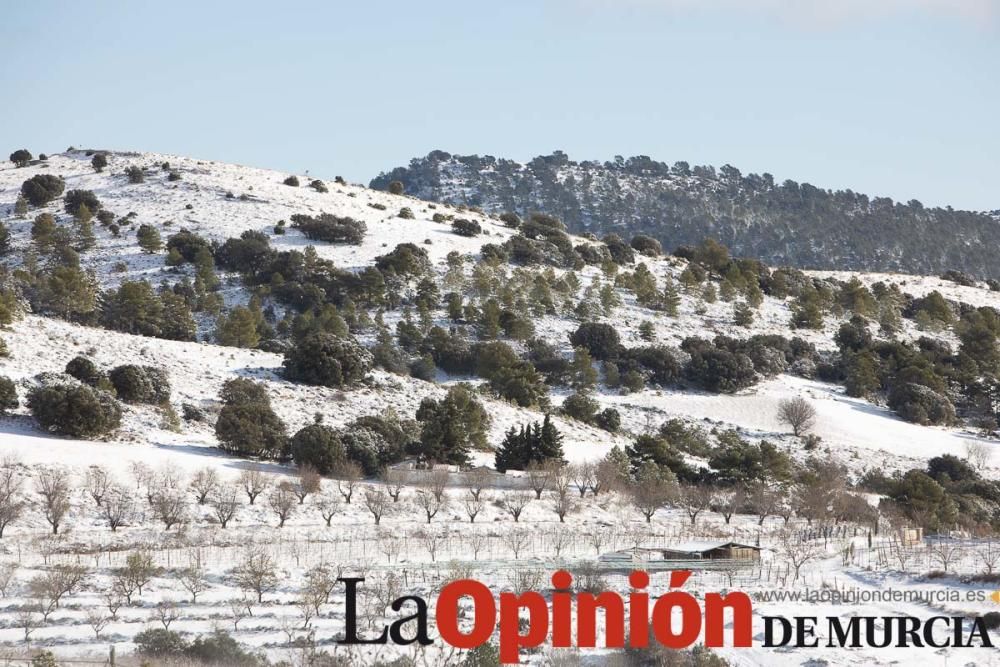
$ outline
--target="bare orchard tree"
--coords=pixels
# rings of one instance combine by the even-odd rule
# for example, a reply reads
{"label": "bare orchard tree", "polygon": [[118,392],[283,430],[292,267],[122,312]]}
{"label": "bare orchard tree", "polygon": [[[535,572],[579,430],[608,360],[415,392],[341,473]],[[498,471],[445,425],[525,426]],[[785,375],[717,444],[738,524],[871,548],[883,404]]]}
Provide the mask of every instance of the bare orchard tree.
{"label": "bare orchard tree", "polygon": [[159,573],[160,568],[156,566],[151,554],[146,551],[138,551],[130,553],[127,557],[125,565],[113,571],[112,585],[116,592],[125,598],[126,604],[131,605],[133,596],[137,593],[142,596],[142,589]]}
{"label": "bare orchard tree", "polygon": [[541,499],[543,493],[551,485],[551,474],[553,470],[553,466],[535,462],[531,462],[525,467],[526,479],[528,484],[535,494],[535,499]]}
{"label": "bare orchard tree", "polygon": [[101,507],[101,514],[113,533],[120,527],[126,525],[133,519],[135,509],[134,494],[128,490],[118,486],[112,486],[105,495]]}
{"label": "bare orchard tree", "polygon": [[291,487],[292,491],[299,500],[299,504],[303,504],[305,500],[308,496],[319,492],[321,487],[322,477],[313,466],[304,465],[298,467],[296,479]]}
{"label": "bare orchard tree", "polygon": [[193,559],[191,565],[180,572],[178,577],[182,585],[191,595],[191,604],[197,604],[197,595],[210,589],[211,587],[208,580],[207,571],[199,558]]}
{"label": "bare orchard tree", "polygon": [[443,498],[450,479],[450,472],[446,469],[439,469],[432,471],[425,486],[435,497],[438,502],[443,502]]}
{"label": "bare orchard tree", "polygon": [[807,400],[801,397],[780,400],[778,407],[778,420],[792,428],[793,434],[797,437],[807,434],[815,424],[816,416],[816,410]]}
{"label": "bare orchard tree", "polygon": [[991,538],[990,538],[978,548],[976,554],[977,560],[983,564],[984,573],[991,576],[1000,561],[1000,545]]}
{"label": "bare orchard tree", "polygon": [[730,489],[719,490],[715,496],[713,505],[713,509],[722,515],[726,524],[730,524],[732,516],[744,508],[747,502],[747,497],[746,488],[741,484],[739,484]]}
{"label": "bare orchard tree", "polygon": [[99,465],[93,465],[88,468],[85,474],[84,483],[87,492],[93,500],[97,507],[101,507],[104,498],[110,489],[114,484],[112,476],[106,467]]}
{"label": "bare orchard tree", "polygon": [[712,504],[714,493],[714,488],[704,485],[692,485],[686,484],[681,486],[678,501],[680,505],[685,511],[689,518],[692,526],[696,525],[696,520],[699,514],[709,509]]}
{"label": "bare orchard tree", "polygon": [[102,632],[112,620],[101,608],[92,608],[87,611],[85,616],[87,623],[95,633],[95,639],[99,640]]}
{"label": "bare orchard tree", "polygon": [[632,504],[638,509],[645,519],[647,524],[650,523],[655,512],[673,500],[677,494],[677,488],[676,481],[662,477],[661,475],[648,474],[639,476],[641,478],[632,483],[629,488]]}
{"label": "bare orchard tree", "polygon": [[239,484],[248,497],[249,504],[254,505],[256,498],[262,494],[269,487],[269,481],[267,475],[260,468],[256,468],[245,469],[241,471],[238,480]]}
{"label": "bare orchard tree", "polygon": [[946,573],[948,573],[952,564],[962,556],[962,550],[958,543],[949,539],[936,539],[928,545],[928,552],[933,560],[940,565],[942,570]]}
{"label": "bare orchard tree", "polygon": [[558,527],[549,534],[550,542],[551,546],[556,558],[560,558],[562,551],[571,545],[576,536],[564,527]]}
{"label": "bare orchard tree", "polygon": [[408,482],[409,475],[407,471],[390,468],[386,468],[381,475],[386,491],[394,503],[398,502],[404,489]]}
{"label": "bare orchard tree", "polygon": [[14,582],[14,578],[18,568],[17,564],[13,562],[4,562],[0,564],[0,595],[6,598],[10,591]]}
{"label": "bare orchard tree", "polygon": [[394,558],[398,559],[399,554],[402,548],[402,542],[401,538],[391,531],[384,531],[380,530],[377,535],[377,541],[380,552],[387,556],[387,564],[391,564]]}
{"label": "bare orchard tree", "polygon": [[967,440],[965,446],[966,460],[978,471],[983,471],[989,463],[992,457],[991,446],[984,442],[975,440]]}
{"label": "bare orchard tree", "polygon": [[363,497],[364,505],[372,515],[376,526],[379,525],[384,514],[388,511],[391,501],[388,495],[383,490],[372,487],[368,487],[364,491]]}
{"label": "bare orchard tree", "polygon": [[219,476],[215,468],[207,466],[198,470],[194,475],[190,483],[190,487],[199,505],[205,505],[209,498],[216,490],[220,484]]}
{"label": "bare orchard tree", "polygon": [[532,500],[530,493],[523,491],[514,491],[503,494],[500,501],[501,507],[512,516],[515,522],[519,522],[520,517],[523,511]]}
{"label": "bare orchard tree", "polygon": [[348,461],[337,466],[337,468],[334,473],[338,490],[344,499],[345,503],[350,504],[355,490],[359,484],[362,477],[362,471],[359,465],[352,461]]}
{"label": "bare orchard tree", "polygon": [[478,560],[479,554],[486,545],[489,540],[488,536],[481,532],[474,532],[468,536],[467,542],[470,548],[473,552],[474,560]]}
{"label": "bare orchard tree", "polygon": [[294,512],[296,505],[296,496],[294,492],[292,483],[286,482],[281,482],[269,495],[267,500],[269,507],[276,516],[279,522],[278,527],[283,528],[286,522]]}
{"label": "bare orchard tree", "polygon": [[420,539],[420,541],[431,557],[432,562],[436,562],[436,556],[441,547],[444,543],[445,539],[444,535],[434,530],[430,529],[418,532],[416,536]]}
{"label": "bare orchard tree", "polygon": [[142,490],[148,487],[154,474],[150,467],[146,464],[140,461],[134,461],[129,464],[129,472],[135,484],[136,491]]}
{"label": "bare orchard tree", "polygon": [[474,499],[478,500],[483,490],[490,487],[492,481],[491,474],[487,469],[480,467],[467,474],[468,490]]}
{"label": "bare orchard tree", "polygon": [[448,500],[447,496],[436,494],[433,489],[422,489],[417,492],[415,500],[416,504],[424,512],[428,525],[442,508],[446,506]]}
{"label": "bare orchard tree", "polygon": [[26,503],[21,492],[22,482],[17,466],[6,461],[0,467],[0,539],[8,526],[20,518],[26,507]]}
{"label": "bare orchard tree", "polygon": [[568,473],[572,480],[573,485],[577,490],[581,498],[585,496],[588,490],[593,489],[597,481],[596,476],[596,466],[592,461],[568,466]]}
{"label": "bare orchard tree", "polygon": [[39,469],[35,479],[35,490],[42,498],[42,511],[54,534],[58,534],[59,528],[70,509],[70,495],[71,491],[69,474],[64,469],[48,467]]}
{"label": "bare orchard tree", "polygon": [[170,530],[173,526],[183,524],[188,516],[188,499],[179,489],[163,489],[154,496],[151,504],[151,508],[155,517],[164,524],[165,530]]}
{"label": "bare orchard tree", "polygon": [[262,603],[264,594],[275,589],[279,580],[275,561],[267,550],[259,546],[253,546],[246,551],[240,563],[230,571],[231,578],[237,587],[247,595],[253,594],[258,604]]}
{"label": "bare orchard tree", "polygon": [[755,482],[748,490],[748,505],[759,518],[758,525],[762,525],[768,516],[774,515],[777,507],[782,498],[782,494],[777,490],[765,482]]}
{"label": "bare orchard tree", "polygon": [[520,555],[530,542],[530,535],[528,531],[522,528],[518,528],[504,532],[501,536],[501,540],[506,547],[510,550],[513,555],[515,560],[519,558]]}
{"label": "bare orchard tree", "polygon": [[475,519],[482,511],[486,503],[486,498],[479,493],[473,495],[470,489],[469,494],[462,501],[463,507],[469,518],[470,523],[474,523]]}
{"label": "bare orchard tree", "polygon": [[822,545],[817,542],[802,539],[797,532],[785,529],[778,533],[779,552],[791,566],[794,572],[794,580],[798,580],[801,568],[807,563],[821,557],[825,552]]}
{"label": "bare orchard tree", "polygon": [[173,600],[165,599],[157,603],[151,614],[152,620],[158,620],[166,631],[169,631],[170,625],[180,617],[180,612]]}
{"label": "bare orchard tree", "polygon": [[316,496],[313,502],[319,510],[325,522],[327,527],[331,527],[332,518],[338,513],[340,504],[339,495],[330,488],[324,486]]}
{"label": "bare orchard tree", "polygon": [[30,636],[40,624],[40,620],[38,617],[40,611],[35,603],[30,603],[17,608],[15,615],[15,625],[23,631],[24,642],[27,644],[30,640]]}
{"label": "bare orchard tree", "polygon": [[108,610],[112,621],[117,621],[117,617],[118,611],[125,602],[124,598],[113,584],[102,593],[101,598],[105,608]]}
{"label": "bare orchard tree", "polygon": [[553,508],[559,519],[560,523],[564,523],[566,516],[577,509],[577,502],[565,489],[563,492],[555,494]]}
{"label": "bare orchard tree", "polygon": [[209,501],[212,511],[221,528],[225,529],[234,518],[239,508],[239,500],[240,488],[235,484],[222,484],[217,487],[213,493]]}

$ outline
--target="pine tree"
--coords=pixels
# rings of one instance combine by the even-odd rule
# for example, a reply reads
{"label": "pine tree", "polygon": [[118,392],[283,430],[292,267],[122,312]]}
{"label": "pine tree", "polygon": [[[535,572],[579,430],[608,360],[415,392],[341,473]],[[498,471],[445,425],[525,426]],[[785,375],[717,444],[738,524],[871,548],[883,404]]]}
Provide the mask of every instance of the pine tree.
{"label": "pine tree", "polygon": [[500,472],[505,472],[512,469],[523,469],[525,457],[526,441],[527,437],[523,424],[519,431],[512,426],[508,429],[502,442],[495,452],[495,468]]}
{"label": "pine tree", "polygon": [[640,325],[638,329],[639,334],[643,341],[648,342],[653,342],[655,335],[655,329],[653,323],[648,320],[644,320]]}
{"label": "pine tree", "polygon": [[19,195],[16,201],[14,209],[14,213],[17,218],[22,219],[27,215],[28,211],[28,203],[23,196]]}
{"label": "pine tree", "polygon": [[576,347],[574,350],[574,357],[571,366],[572,381],[570,386],[579,391],[589,391],[595,387],[597,380],[597,373],[593,366],[593,360],[587,348],[583,347]]}
{"label": "pine tree", "polygon": [[752,325],[754,317],[753,309],[745,302],[738,302],[734,305],[733,310],[734,324],[743,327],[749,327]]}
{"label": "pine tree", "polygon": [[877,363],[872,352],[866,350],[855,354],[850,355],[846,362],[846,368],[845,389],[847,394],[854,397],[868,397],[880,387],[880,383],[877,370]]}
{"label": "pine tree", "polygon": [[722,281],[719,291],[719,296],[721,300],[727,303],[733,301],[736,297],[736,289],[730,280],[727,279]]}
{"label": "pine tree", "polygon": [[43,213],[36,216],[32,224],[31,233],[32,240],[40,254],[46,254],[51,250],[53,242],[53,237],[57,228],[55,219],[50,213]]}
{"label": "pine tree", "polygon": [[137,240],[140,247],[145,252],[151,254],[159,252],[163,246],[161,236],[157,229],[151,225],[147,224],[141,224],[137,231]]}
{"label": "pine tree", "polygon": [[663,299],[663,309],[665,314],[670,317],[677,317],[679,307],[681,300],[680,296],[674,284],[672,277],[668,274],[664,288]]}
{"label": "pine tree", "polygon": [[93,229],[93,213],[86,203],[80,203],[74,214],[73,248],[79,252],[83,252],[94,247],[96,240]]}
{"label": "pine tree", "polygon": [[709,281],[703,290],[702,295],[702,299],[707,303],[715,303],[717,300],[717,292],[715,287],[713,283]]}
{"label": "pine tree", "polygon": [[257,318],[249,308],[238,306],[219,318],[216,331],[216,339],[221,345],[245,348],[253,348],[257,346],[260,340],[257,329]]}
{"label": "pine tree", "polygon": [[543,463],[550,460],[557,460],[561,461],[563,457],[562,441],[563,437],[555,426],[551,421],[550,415],[546,413],[540,432],[540,439],[536,461]]}
{"label": "pine tree", "polygon": [[8,254],[12,250],[11,235],[6,225],[0,222],[0,256]]}
{"label": "pine tree", "polygon": [[751,281],[748,285],[746,291],[746,298],[749,305],[755,309],[759,309],[763,302],[764,294],[756,281]]}

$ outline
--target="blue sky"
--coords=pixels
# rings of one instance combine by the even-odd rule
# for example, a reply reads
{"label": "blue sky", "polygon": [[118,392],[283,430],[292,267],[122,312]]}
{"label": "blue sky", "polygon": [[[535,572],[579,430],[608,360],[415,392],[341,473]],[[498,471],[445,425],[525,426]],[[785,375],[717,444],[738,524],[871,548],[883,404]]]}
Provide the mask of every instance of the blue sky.
{"label": "blue sky", "polygon": [[659,160],[734,166],[818,185],[975,209],[1000,209],[1000,36],[997,0],[546,0],[385,2],[171,2],[16,2],[4,6],[0,30],[4,66],[0,70],[0,127],[8,150],[24,146],[35,152],[57,152],[70,145],[160,151],[367,182],[373,175],[434,149],[525,159],[560,148],[578,160],[644,154]]}

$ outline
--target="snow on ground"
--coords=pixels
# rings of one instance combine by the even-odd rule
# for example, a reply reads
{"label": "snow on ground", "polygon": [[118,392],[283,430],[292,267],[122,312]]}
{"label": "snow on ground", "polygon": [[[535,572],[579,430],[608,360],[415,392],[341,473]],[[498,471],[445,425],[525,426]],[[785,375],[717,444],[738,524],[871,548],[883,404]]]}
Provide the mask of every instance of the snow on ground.
{"label": "snow on ground", "polygon": [[[499,502],[506,492],[496,490],[473,525],[464,512],[465,490],[449,489],[452,502],[428,525],[414,502],[417,492],[410,487],[377,529],[357,492],[352,504],[341,503],[328,529],[315,502],[308,499],[281,530],[263,499],[240,508],[235,524],[222,532],[208,507],[192,505],[185,525],[167,532],[157,527],[146,506],[133,525],[111,534],[91,501],[77,487],[70,517],[60,537],[50,538],[35,495],[25,517],[8,528],[0,545],[3,563],[18,563],[15,592],[0,605],[0,645],[13,651],[24,637],[16,618],[26,582],[55,562],[86,562],[94,566],[86,584],[32,634],[32,641],[64,655],[101,655],[112,642],[129,651],[134,633],[155,625],[156,602],[172,599],[184,612],[171,628],[192,636],[218,626],[232,630],[239,641],[266,649],[271,657],[289,658],[288,639],[307,634],[297,599],[306,569],[321,562],[367,571],[384,583],[388,572],[404,577],[403,591],[432,595],[443,580],[468,571],[498,589],[512,587],[525,568],[548,572],[565,559],[577,565],[635,541],[662,547],[692,540],[761,540],[765,561],[738,574],[734,586],[751,592],[836,586],[920,588],[938,586],[918,576],[935,566],[926,556],[906,572],[897,571],[875,553],[886,546],[882,536],[869,551],[862,528],[849,526],[796,581],[778,577],[783,563],[776,537],[784,522],[737,515],[729,525],[712,512],[700,515],[696,527],[678,510],[660,510],[648,526],[620,493],[582,498],[563,524],[557,520],[551,495],[530,503],[516,524]],[[315,244],[318,254],[344,268],[359,269],[404,241],[426,248],[440,276],[449,251],[476,257],[482,243],[500,243],[512,233],[494,218],[328,180],[329,193],[316,193],[301,174],[301,188],[282,185],[286,173],[168,155],[116,152],[106,173],[94,173],[84,153],[67,153],[26,168],[0,167],[0,206],[12,207],[21,181],[39,172],[64,176],[68,189],[90,189],[119,217],[134,211],[134,224],[118,238],[95,224],[98,246],[81,257],[105,289],[129,278],[173,282],[190,273],[190,267],[166,268],[163,255],[141,254],[133,238],[138,224],[154,224],[165,238],[182,227],[219,242],[250,229],[266,232],[277,249],[303,248],[310,243],[295,229],[273,235],[274,224],[297,213],[348,216],[365,221],[369,231],[362,246]],[[281,356],[254,350],[142,338],[29,315],[1,334],[13,355],[0,361],[0,373],[17,381],[22,398],[38,372],[60,372],[75,355],[85,354],[105,369],[124,363],[152,364],[169,371],[174,409],[186,403],[212,410],[224,380],[248,376],[265,383],[277,412],[293,432],[321,413],[329,424],[342,425],[359,416],[391,410],[410,418],[423,397],[440,397],[456,377],[435,384],[375,371],[365,385],[346,391],[292,384],[280,379]],[[780,399],[806,396],[816,409],[821,453],[829,450],[857,472],[864,468],[907,469],[945,452],[963,456],[965,445],[982,439],[962,429],[919,426],[903,422],[882,406],[845,396],[839,387],[782,374],[734,396],[651,389],[625,395],[597,392],[599,403],[620,409],[625,433],[614,435],[556,416],[569,461],[594,460],[671,416],[778,442],[799,458],[808,454],[775,418]],[[87,465],[104,464],[122,484],[132,485],[136,462],[167,476],[213,466],[229,481],[250,463],[219,453],[209,424],[185,423],[180,434],[163,429],[155,408],[126,406],[123,428],[104,442],[55,438],[34,428],[24,408],[0,420],[0,456],[20,459],[27,493],[42,465],[67,466],[78,485]],[[684,292],[677,319],[638,306],[630,293],[605,321],[615,324],[625,345],[640,345],[639,323],[651,321],[655,342],[676,347],[686,336],[777,334],[801,336],[826,352],[843,318],[827,317],[822,331],[790,331],[788,302],[767,297],[749,329],[734,326],[731,302],[703,303],[696,294]],[[723,650],[733,665],[880,664],[935,660],[956,664],[1000,664],[982,650]],[[125,607],[98,639],[87,625],[86,611],[100,607],[114,571],[130,550],[148,547],[164,570],[136,605]],[[233,601],[244,597],[227,573],[254,541],[266,547],[278,563],[280,582],[250,617],[233,626]],[[817,276],[892,282],[917,297],[937,288],[946,298],[1000,307],[1000,294],[928,277],[812,271]],[[920,605],[848,606],[759,602],[756,612],[806,615],[910,613],[925,618],[942,610]],[[496,444],[510,425],[541,419],[541,413],[483,397],[493,422],[489,440]],[[195,605],[178,585],[177,569],[204,557],[211,587]],[[578,324],[568,316],[533,317],[536,333],[571,355],[568,335]],[[341,593],[308,624],[326,649],[343,624]],[[486,232],[476,239],[456,236],[448,224],[431,221],[437,211],[478,221]],[[699,569],[687,588],[700,594],[733,585],[719,572]],[[678,278],[684,263],[670,258],[641,259],[659,279]],[[29,244],[31,221],[5,217],[19,250]],[[152,167],[144,184],[127,185],[121,171],[128,165]],[[578,270],[582,289],[609,281],[597,268]],[[230,279],[225,289],[228,304],[247,299],[245,291]],[[292,471],[277,464],[265,464],[275,483]],[[949,613],[983,613],[989,606],[957,605]],[[181,174],[181,181],[167,182],[163,161]],[[839,554],[852,542],[858,554],[847,564]],[[959,569],[965,575],[978,571],[970,555]],[[611,588],[627,590],[624,578],[609,574]],[[912,322],[905,322],[904,339],[920,336]],[[652,591],[664,593],[667,582],[656,574]],[[519,554],[511,547],[521,533],[527,542]],[[948,589],[969,586],[953,579],[939,583]],[[412,208],[414,220],[397,217],[401,207]],[[476,462],[491,463],[492,453],[476,452]],[[205,339],[213,327],[203,320],[198,336]],[[46,208],[66,219],[58,201]],[[792,519],[792,530],[809,531],[800,520]],[[436,534],[444,541],[432,555],[431,544]],[[557,406],[567,393],[561,390],[552,396]],[[389,313],[385,320],[391,327],[400,314]],[[558,557],[555,544],[569,535]]]}
{"label": "snow on ground", "polygon": [[[717,395],[695,392],[669,391],[649,391],[625,395],[601,395],[602,402],[616,407],[623,412],[623,420],[637,429],[648,420],[651,412],[658,418],[652,423],[658,423],[662,417],[680,417],[703,422],[709,428],[716,425],[740,428],[749,436],[772,439],[784,437],[791,446],[801,450],[801,445],[777,419],[780,401],[797,396],[805,397],[817,411],[816,423],[812,432],[822,438],[820,448],[834,452],[852,468],[870,467],[905,470],[919,465],[928,459],[943,454],[951,454],[963,458],[968,443],[981,442],[996,450],[1000,449],[996,440],[981,437],[964,429],[922,426],[904,421],[887,408],[847,396],[842,387],[788,375],[782,375],[734,395]],[[994,450],[991,466],[1000,463],[1000,458]]]}

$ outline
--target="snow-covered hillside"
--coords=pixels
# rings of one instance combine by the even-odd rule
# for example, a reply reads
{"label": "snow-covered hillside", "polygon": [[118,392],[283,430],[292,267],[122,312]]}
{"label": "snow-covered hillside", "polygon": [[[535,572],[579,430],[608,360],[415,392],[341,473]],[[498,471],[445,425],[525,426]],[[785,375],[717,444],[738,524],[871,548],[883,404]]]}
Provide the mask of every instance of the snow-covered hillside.
{"label": "snow-covered hillside", "polygon": [[[220,452],[214,426],[225,381],[244,377],[260,381],[289,434],[317,421],[341,429],[360,417],[391,414],[412,420],[424,398],[440,399],[460,381],[481,386],[477,397],[491,418],[486,447],[472,452],[472,462],[489,466],[507,430],[552,416],[569,464],[597,463],[673,418],[699,427],[713,445],[730,428],[748,441],[766,440],[795,462],[828,455],[848,468],[852,483],[865,471],[904,472],[944,454],[965,458],[972,444],[988,452],[978,469],[986,480],[998,478],[998,441],[963,415],[951,425],[926,426],[902,420],[875,390],[867,398],[849,397],[841,384],[819,380],[814,366],[837,361],[836,333],[852,314],[843,309],[828,312],[819,327],[791,329],[793,298],[762,294],[749,322],[737,323],[733,309],[748,298],[716,296],[717,276],[685,287],[690,261],[670,255],[642,256],[620,267],[604,265],[526,267],[482,261],[485,243],[500,246],[519,233],[495,215],[328,180],[325,193],[308,185],[314,176],[298,175],[301,186],[285,185],[287,173],[162,154],[109,152],[107,168],[98,174],[91,165],[92,152],[70,150],[20,168],[0,165],[0,220],[11,233],[11,250],[0,259],[11,282],[45,264],[32,239],[33,218],[47,211],[65,228],[72,224],[60,198],[20,216],[14,209],[23,181],[41,173],[61,176],[68,190],[90,190],[117,219],[118,232],[94,222],[95,245],[78,255],[102,292],[139,279],[170,287],[196,277],[193,264],[168,265],[166,252],[143,252],[135,235],[140,225],[152,225],[165,240],[183,228],[219,245],[248,231],[263,233],[274,251],[314,249],[318,258],[358,274],[402,243],[424,248],[432,265],[428,279],[444,294],[456,289],[482,309],[486,296],[512,286],[511,306],[564,361],[575,358],[570,337],[585,320],[612,325],[624,349],[659,345],[682,362],[691,354],[680,349],[686,338],[797,337],[814,348],[813,370],[801,372],[782,358],[780,368],[731,393],[710,393],[680,381],[628,391],[609,384],[607,368],[594,361],[596,385],[585,392],[603,409],[617,409],[621,427],[605,430],[558,410],[574,391],[564,382],[547,387],[549,404],[507,401],[482,378],[435,368],[432,381],[375,367],[354,386],[332,387],[295,383],[282,374],[282,353],[217,344],[215,314],[195,312],[196,340],[179,341],[140,336],[32,312],[24,295],[25,312],[0,333],[10,356],[0,357],[0,376],[13,379],[21,405],[0,416],[0,468],[16,470],[26,510],[2,535],[0,561],[11,564],[10,604],[0,605],[0,643],[15,651],[25,636],[61,654],[99,655],[109,641],[130,652],[135,633],[162,622],[163,601],[182,609],[172,628],[192,637],[221,626],[273,658],[286,658],[311,636],[326,651],[343,620],[338,607],[308,613],[299,592],[310,567],[327,564],[370,574],[389,586],[433,594],[443,581],[469,570],[499,588],[521,586],[525,553],[536,571],[557,563],[590,561],[612,550],[642,545],[664,547],[695,539],[755,541],[764,547],[763,561],[731,573],[703,570],[689,589],[702,592],[733,586],[733,575],[747,590],[841,586],[846,576],[858,587],[921,585],[905,566],[889,573],[886,543],[866,541],[867,524],[840,519],[821,540],[811,518],[755,517],[742,505],[731,522],[713,509],[691,518],[677,501],[658,509],[648,524],[635,512],[628,489],[579,495],[568,517],[557,517],[551,487],[532,501],[520,519],[504,505],[511,493],[500,483],[474,525],[464,509],[469,502],[461,483],[450,481],[448,506],[424,524],[418,502],[428,490],[410,488],[378,527],[362,500],[364,491],[383,488],[383,480],[365,480],[351,504],[341,501],[332,524],[324,520],[320,497],[340,498],[331,479],[279,529],[267,504],[242,504],[235,530],[221,531],[210,504],[189,504],[181,528],[158,529],[152,507],[114,534],[81,485],[88,467],[100,465],[143,504],[141,470],[186,492],[188,479],[208,467],[230,482],[242,471],[263,470],[274,483],[296,479],[290,462],[251,460]],[[168,423],[164,406],[124,404],[121,427],[93,441],[56,436],[38,427],[24,399],[32,388],[64,372],[69,361],[83,355],[103,370],[129,363],[164,368],[170,380],[170,408],[181,415],[191,407],[207,417]],[[128,552],[150,550],[161,567],[150,593],[106,625],[107,640],[88,626],[87,609],[99,605]],[[953,303],[1000,309],[1000,292],[919,275],[809,272],[810,277],[893,287],[916,298],[937,292]],[[246,591],[233,583],[231,571],[251,543],[270,550],[283,575],[251,617],[233,619]],[[364,316],[383,321],[388,332],[411,318],[484,341],[473,318],[450,316],[444,303],[418,314],[415,285],[402,284],[398,307],[368,308]],[[72,603],[36,619],[30,582],[58,564],[92,564],[89,580],[71,593]],[[74,480],[71,511],[61,536],[51,538],[36,485],[40,470],[66,469]],[[296,228],[278,222],[323,213],[364,222],[368,230],[359,246],[310,241]],[[220,267],[223,311],[263,299],[272,330],[291,321],[291,307]],[[677,286],[676,315],[642,304],[622,276],[642,263],[659,289]],[[927,327],[905,316],[891,335],[872,327],[878,340],[912,343],[924,336],[958,349],[956,326]],[[732,664],[801,664],[833,654],[760,649],[724,652]],[[782,402],[803,397],[816,412],[811,441],[795,436],[778,416]],[[208,594],[191,605],[176,582],[192,558],[205,559]],[[784,550],[789,530],[818,549],[800,578],[789,579]],[[890,664],[920,653],[860,651],[852,664]],[[537,310],[519,296],[541,276],[553,307]],[[479,223],[478,236],[455,234],[449,216]],[[370,349],[380,334],[371,323],[351,333]],[[972,546],[950,573],[978,572]],[[696,468],[710,469],[705,452],[684,451],[682,458]],[[526,359],[531,351],[525,336],[504,341]],[[123,171],[131,166],[145,169],[144,182],[130,184]],[[987,664],[972,650],[955,650],[948,657]],[[426,664],[453,664],[450,657],[429,648]],[[924,571],[932,567],[930,547],[913,555]],[[572,246],[603,247],[596,239],[572,236]],[[980,613],[985,605],[956,605],[952,613]],[[768,602],[762,613],[804,610]],[[913,615],[931,616],[935,609],[913,605]],[[625,588],[624,577],[608,575],[614,587]],[[583,317],[580,302],[598,303]],[[543,665],[547,655],[535,652],[530,660]],[[548,288],[562,280],[566,292]]]}

